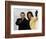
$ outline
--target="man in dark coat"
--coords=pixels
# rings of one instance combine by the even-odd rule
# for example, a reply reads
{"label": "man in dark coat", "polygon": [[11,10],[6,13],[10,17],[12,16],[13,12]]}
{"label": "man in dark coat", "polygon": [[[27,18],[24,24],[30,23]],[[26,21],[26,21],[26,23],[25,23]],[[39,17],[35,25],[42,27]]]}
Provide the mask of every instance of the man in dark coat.
{"label": "man in dark coat", "polygon": [[20,18],[18,18],[16,22],[16,26],[17,24],[19,26],[19,30],[27,30],[31,29],[29,25],[29,23],[27,19],[26,20],[24,12],[21,12],[20,16],[22,17]]}

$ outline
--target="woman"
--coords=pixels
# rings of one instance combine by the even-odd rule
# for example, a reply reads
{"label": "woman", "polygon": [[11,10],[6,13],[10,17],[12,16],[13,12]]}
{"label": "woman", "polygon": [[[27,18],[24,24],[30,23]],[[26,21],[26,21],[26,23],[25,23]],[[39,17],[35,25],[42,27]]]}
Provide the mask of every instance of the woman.
{"label": "woman", "polygon": [[27,14],[27,16],[29,23],[31,29],[35,29],[36,25],[36,21],[38,20],[37,16],[38,12],[36,9],[35,16],[35,18],[30,10]]}

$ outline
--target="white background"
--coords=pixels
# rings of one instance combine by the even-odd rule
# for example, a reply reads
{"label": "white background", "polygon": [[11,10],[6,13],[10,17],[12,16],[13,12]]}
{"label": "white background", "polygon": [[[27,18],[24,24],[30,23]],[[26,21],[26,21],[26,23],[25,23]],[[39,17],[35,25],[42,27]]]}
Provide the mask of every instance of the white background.
{"label": "white background", "polygon": [[[11,34],[18,34],[31,33],[39,33],[37,32],[41,33],[42,31],[42,7],[32,6],[23,6],[15,5],[11,5]],[[22,30],[24,31],[20,30],[18,32],[17,28],[18,28],[15,24],[15,23],[18,17],[19,18],[20,18],[20,14],[21,12],[25,12],[25,17],[28,17],[26,16],[28,11],[30,11],[34,14],[32,15],[35,16],[35,13],[37,9],[38,11],[38,18],[37,23],[35,27],[35,29],[29,30]],[[16,8],[17,8],[17,9],[16,10]],[[31,10],[29,10],[29,9],[30,9]],[[17,15],[17,13],[18,13],[18,14]],[[15,28],[15,29],[14,30],[14,28]]]}
{"label": "white background", "polygon": [[[5,39],[5,0],[0,0],[0,39]],[[45,31],[45,36],[34,37],[30,37],[18,38],[13,38],[16,39],[46,39],[46,30]],[[34,2],[42,2],[46,3],[46,0],[21,0],[19,1],[23,1]],[[15,0],[17,1],[19,0]],[[45,14],[46,15],[46,11]],[[46,16],[44,17],[46,18]],[[45,28],[46,29],[46,25]],[[46,4],[45,5],[46,7]]]}

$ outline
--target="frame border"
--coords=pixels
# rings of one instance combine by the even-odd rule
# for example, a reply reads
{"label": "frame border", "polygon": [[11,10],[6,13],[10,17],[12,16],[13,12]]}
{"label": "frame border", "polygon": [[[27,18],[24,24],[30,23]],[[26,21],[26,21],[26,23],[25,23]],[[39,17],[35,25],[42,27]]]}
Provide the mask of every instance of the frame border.
{"label": "frame border", "polygon": [[[25,2],[13,1],[5,1],[5,38],[12,38],[25,37],[29,37],[40,36],[44,36],[45,34],[45,3],[41,3],[31,2]],[[30,6],[41,6],[42,8],[42,33],[35,33],[23,34],[12,34],[11,36],[10,31],[10,26],[11,28],[10,23],[11,17],[10,6],[12,5],[17,5]]]}

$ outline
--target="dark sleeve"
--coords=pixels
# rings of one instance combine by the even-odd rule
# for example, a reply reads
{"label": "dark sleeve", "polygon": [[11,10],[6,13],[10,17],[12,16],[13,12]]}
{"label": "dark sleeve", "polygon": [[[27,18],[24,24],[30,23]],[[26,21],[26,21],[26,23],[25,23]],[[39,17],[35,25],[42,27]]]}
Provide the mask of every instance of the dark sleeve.
{"label": "dark sleeve", "polygon": [[35,15],[37,18],[38,12],[38,11],[36,10]]}
{"label": "dark sleeve", "polygon": [[29,29],[31,29],[29,25],[29,21],[27,21],[28,30]]}
{"label": "dark sleeve", "polygon": [[18,25],[19,25],[19,20],[18,18],[15,24]]}

